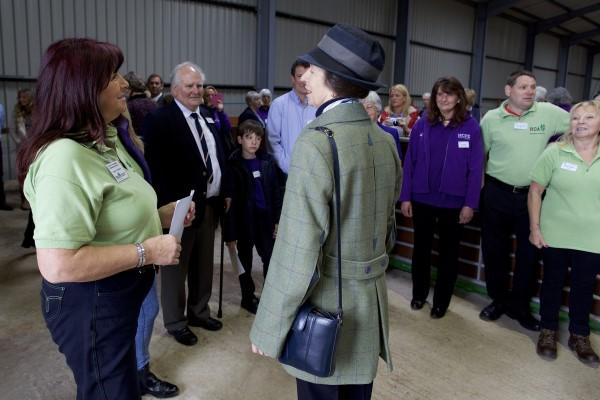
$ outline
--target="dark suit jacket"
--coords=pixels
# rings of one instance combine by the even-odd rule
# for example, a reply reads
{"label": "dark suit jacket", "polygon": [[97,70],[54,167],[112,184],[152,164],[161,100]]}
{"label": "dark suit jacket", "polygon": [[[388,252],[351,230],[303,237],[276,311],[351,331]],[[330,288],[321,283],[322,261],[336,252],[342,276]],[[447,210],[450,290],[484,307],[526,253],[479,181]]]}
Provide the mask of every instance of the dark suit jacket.
{"label": "dark suit jacket", "polygon": [[[196,206],[196,218],[193,225],[198,225],[202,219],[206,198],[208,174],[201,157],[200,152],[183,114],[174,100],[172,103],[147,115],[144,122],[145,155],[150,168],[153,179],[153,185],[157,194],[159,207],[168,203],[189,195],[191,189],[195,190],[194,199]],[[207,122],[206,118],[210,116],[200,108],[200,114],[211,131],[216,143],[218,163],[224,176],[226,168],[226,162],[223,143],[213,124]]]}
{"label": "dark suit jacket", "polygon": [[254,120],[262,124],[263,126],[264,122],[265,121],[261,121],[259,117],[248,107],[247,108],[243,110],[243,112],[239,115],[238,120],[238,126],[243,122],[246,120],[250,119]]}

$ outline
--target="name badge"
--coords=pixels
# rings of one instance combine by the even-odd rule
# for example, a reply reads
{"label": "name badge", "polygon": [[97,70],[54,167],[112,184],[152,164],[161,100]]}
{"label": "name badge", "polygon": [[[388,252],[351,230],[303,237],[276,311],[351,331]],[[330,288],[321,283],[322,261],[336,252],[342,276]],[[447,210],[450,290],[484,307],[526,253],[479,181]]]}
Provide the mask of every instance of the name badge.
{"label": "name badge", "polygon": [[127,171],[121,164],[118,160],[116,160],[106,164],[106,167],[113,176],[118,183],[119,183],[127,179],[128,179],[128,173]]}
{"label": "name badge", "polygon": [[526,122],[515,122],[514,127],[514,129],[521,130],[527,130],[528,128],[528,123]]}
{"label": "name badge", "polygon": [[468,149],[469,147],[470,142],[468,141],[458,141],[458,148],[464,149]]}
{"label": "name badge", "polygon": [[213,119],[214,118],[206,117],[207,124],[208,123],[213,124],[215,123]]}
{"label": "name badge", "polygon": [[577,171],[578,167],[578,165],[571,163],[567,162],[563,162],[561,165],[561,169],[573,172]]}
{"label": "name badge", "polygon": [[257,171],[253,171],[253,176],[254,178],[258,178],[262,176],[261,175],[260,171],[256,170]]}

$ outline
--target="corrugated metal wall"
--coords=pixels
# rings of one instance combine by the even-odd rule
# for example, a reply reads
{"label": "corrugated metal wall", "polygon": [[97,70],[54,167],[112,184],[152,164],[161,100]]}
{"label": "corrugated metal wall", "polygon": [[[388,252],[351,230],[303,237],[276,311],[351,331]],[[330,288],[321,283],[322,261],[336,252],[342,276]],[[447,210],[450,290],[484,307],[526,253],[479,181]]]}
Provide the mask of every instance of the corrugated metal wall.
{"label": "corrugated metal wall", "polygon": [[[156,72],[167,77],[174,65],[185,60],[195,61],[204,68],[207,78],[213,82],[233,84],[247,84],[255,79],[255,35],[247,32],[256,32],[256,17],[253,12],[197,2],[170,0],[2,0],[0,11],[0,25],[2,29],[2,47],[3,61],[0,66],[0,74],[34,78],[39,67],[41,53],[51,43],[64,37],[90,37],[115,43],[121,48],[126,56],[122,71],[134,70],[143,76]],[[244,60],[244,62],[223,62],[223,60]]]}
{"label": "corrugated metal wall", "polygon": [[410,18],[410,52],[409,79],[406,83],[412,95],[417,98],[417,103],[421,104],[420,96],[423,92],[430,91],[436,79],[443,76],[452,75],[458,78],[467,87],[469,82],[473,29],[474,9],[464,4],[446,0],[433,0],[429,1],[413,1]]}
{"label": "corrugated metal wall", "polygon": [[[245,86],[255,86],[256,62],[257,0],[229,0],[223,3],[182,0],[0,0],[0,77],[14,77],[14,82],[0,81],[0,101],[11,115],[16,99],[16,92],[19,88],[32,86],[43,50],[53,41],[70,36],[87,36],[116,43],[123,49],[126,59],[122,71],[134,70],[143,77],[156,71],[168,81],[170,71],[175,64],[184,60],[196,61],[206,71],[207,83],[232,87],[223,90],[228,112],[235,117],[244,107]],[[387,61],[381,80],[389,86],[393,83],[394,38],[396,33],[396,0],[338,0],[314,1],[276,0],[275,67],[274,83],[280,95],[289,84],[289,68],[296,56],[313,47],[330,24],[341,22],[355,25],[376,34],[386,51]],[[475,9],[457,0],[412,0],[409,21],[409,67],[407,85],[417,104],[421,106],[420,95],[430,89],[436,78],[445,75],[455,75],[467,87],[469,82]],[[504,82],[508,74],[521,66],[524,61],[526,27],[501,17],[489,19],[488,25],[482,94],[485,98],[481,105],[483,111],[496,106],[504,96]],[[534,62],[538,83],[552,89],[556,79],[559,40],[553,35],[541,34],[536,39]],[[583,79],[586,63],[586,49],[577,45],[571,51],[567,86],[577,101],[583,96]],[[592,85],[592,92],[600,90],[600,57],[596,57]]]}
{"label": "corrugated metal wall", "polygon": [[410,17],[410,40],[417,41],[449,49],[455,49],[470,52],[472,47],[474,8],[455,1],[443,0],[431,0],[427,1],[413,1],[412,6],[412,11]]}
{"label": "corrugated metal wall", "polygon": [[353,25],[369,31],[384,34],[395,35],[396,11],[396,0],[379,0],[375,1],[353,0],[300,1],[296,0],[277,0],[277,11],[298,16],[327,22],[344,23]]}
{"label": "corrugated metal wall", "polygon": [[[290,86],[290,73],[289,69],[297,56],[313,48],[328,28],[335,23],[344,23],[353,25],[376,34],[376,38],[382,45],[386,54],[386,63],[380,79],[383,83],[391,84],[393,75],[394,40],[389,37],[395,37],[396,1],[392,0],[379,0],[376,7],[371,3],[360,0],[331,0],[324,2],[308,1],[302,2],[287,0],[279,0],[277,4],[277,11],[281,15],[277,17],[276,48],[276,69],[275,86]],[[293,19],[293,17],[309,18],[316,21],[312,23],[304,20]]]}

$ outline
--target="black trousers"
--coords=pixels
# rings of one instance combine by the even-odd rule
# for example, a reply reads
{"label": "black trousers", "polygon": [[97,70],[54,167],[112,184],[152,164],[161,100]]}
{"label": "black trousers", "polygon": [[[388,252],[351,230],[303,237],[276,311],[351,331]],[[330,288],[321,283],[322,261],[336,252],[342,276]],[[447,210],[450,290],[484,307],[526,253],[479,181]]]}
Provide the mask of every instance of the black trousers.
{"label": "black trousers", "polygon": [[327,385],[312,383],[302,380],[296,378],[297,386],[297,394],[298,400],[368,400],[371,398],[373,383],[352,385]]}
{"label": "black trousers", "polygon": [[242,294],[242,300],[248,300],[254,297],[255,285],[251,274],[252,270],[253,248],[255,246],[263,264],[263,275],[266,279],[268,268],[274,245],[273,231],[268,223],[264,222],[268,220],[265,210],[255,209],[252,220],[251,233],[251,237],[247,238],[240,238],[237,242],[237,248],[239,257],[245,272],[239,276],[240,285]]}
{"label": "black trousers", "polygon": [[[510,308],[516,313],[529,313],[529,304],[533,289],[533,283],[535,275],[535,264],[538,254],[535,247],[529,242],[529,220],[527,206],[527,193],[514,193],[498,186],[495,182],[486,181],[482,195],[482,253],[485,266],[485,276],[487,292],[494,302],[500,303]],[[509,288],[511,264],[510,255],[512,250],[511,243],[511,235],[514,231],[516,238],[515,263],[512,282],[512,290],[509,294]]]}
{"label": "black trousers", "polygon": [[596,276],[600,271],[600,254],[568,249],[553,248],[549,247],[542,250],[544,264],[543,273],[543,279],[540,297],[540,312],[542,329],[558,330],[559,324],[559,313],[568,267],[571,267],[569,301],[569,331],[574,334],[586,336],[590,335],[589,320],[589,315],[592,309],[594,289],[596,285]]}
{"label": "black trousers", "polygon": [[136,363],[135,340],[138,316],[141,304],[152,284],[154,277],[154,269],[126,271],[97,281],[82,283],[62,283],[52,284],[44,280],[42,282],[41,297],[42,313],[52,337],[73,373],[77,388],[77,400],[125,400],[140,399]]}
{"label": "black trousers", "polygon": [[434,291],[433,306],[447,309],[451,299],[457,277],[458,265],[458,252],[460,236],[462,231],[462,226],[459,222],[460,209],[454,209],[440,208],[417,202],[412,203],[413,213],[414,243],[412,267],[413,299],[425,301],[428,295],[430,286],[431,252],[435,226],[438,225],[439,237],[439,260],[437,268],[437,278]]}

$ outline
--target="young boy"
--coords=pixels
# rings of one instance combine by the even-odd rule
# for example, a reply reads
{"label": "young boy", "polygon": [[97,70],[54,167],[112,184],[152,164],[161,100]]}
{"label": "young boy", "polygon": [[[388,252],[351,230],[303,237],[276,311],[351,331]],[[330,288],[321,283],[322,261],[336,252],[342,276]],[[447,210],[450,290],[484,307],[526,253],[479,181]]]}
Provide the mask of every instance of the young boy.
{"label": "young boy", "polygon": [[254,294],[255,286],[251,276],[253,247],[254,245],[263,263],[263,274],[266,278],[268,266],[272,252],[282,205],[285,182],[284,176],[273,158],[260,148],[264,138],[264,128],[255,120],[246,120],[239,127],[237,133],[237,142],[240,146],[230,155],[227,172],[223,179],[223,191],[227,208],[224,227],[224,239],[228,246],[234,246],[237,240],[238,254],[245,272],[239,276],[242,295],[241,307],[255,315],[259,300]]}

